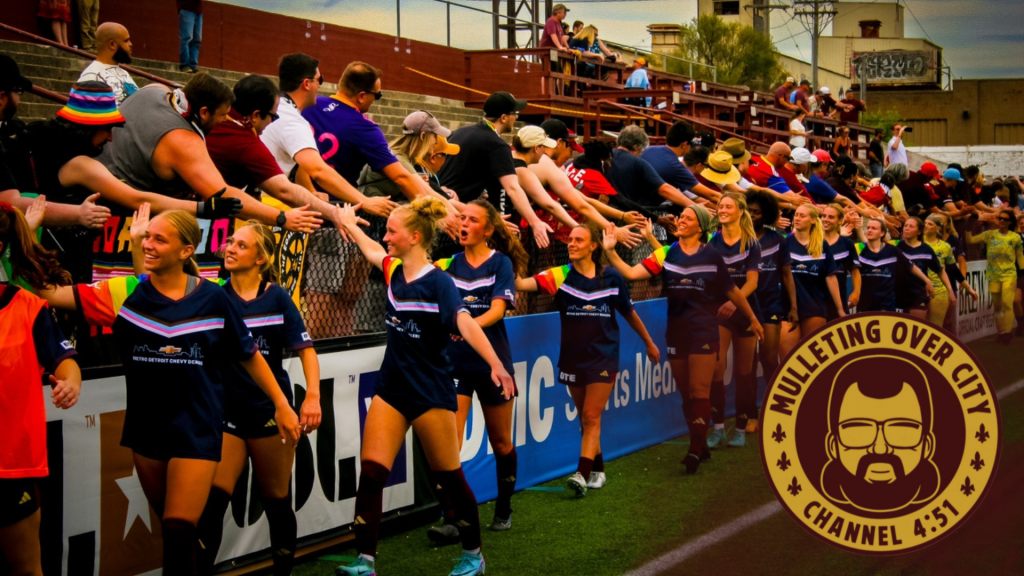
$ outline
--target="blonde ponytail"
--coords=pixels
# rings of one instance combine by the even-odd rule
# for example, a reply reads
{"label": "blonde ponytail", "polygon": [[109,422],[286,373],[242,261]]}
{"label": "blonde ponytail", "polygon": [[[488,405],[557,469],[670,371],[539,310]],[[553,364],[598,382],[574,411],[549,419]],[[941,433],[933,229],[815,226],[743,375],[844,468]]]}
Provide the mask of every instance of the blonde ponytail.
{"label": "blonde ponytail", "polygon": [[733,200],[740,212],[739,224],[741,235],[739,250],[740,253],[745,252],[751,243],[755,242],[757,237],[748,208],[746,198],[744,194],[731,192],[725,194],[722,199],[729,198]]}
{"label": "blonde ponytail", "polygon": [[442,229],[442,222],[448,215],[445,204],[438,199],[431,196],[425,196],[418,198],[409,204],[398,207],[395,211],[402,216],[404,226],[411,232],[418,232],[421,236],[421,246],[429,252],[437,235]]}
{"label": "blonde ponytail", "polygon": [[806,248],[809,255],[815,258],[819,258],[823,254],[824,235],[820,215],[817,208],[808,204],[804,206],[808,209],[808,214],[811,219],[811,224],[809,232],[809,240]]}
{"label": "blonde ponytail", "polygon": [[271,229],[262,223],[256,220],[249,220],[242,226],[235,230],[237,231],[246,228],[251,229],[256,236],[256,247],[259,254],[265,260],[264,264],[260,266],[260,273],[262,281],[280,284],[280,270],[275,258],[277,251],[277,240]]}

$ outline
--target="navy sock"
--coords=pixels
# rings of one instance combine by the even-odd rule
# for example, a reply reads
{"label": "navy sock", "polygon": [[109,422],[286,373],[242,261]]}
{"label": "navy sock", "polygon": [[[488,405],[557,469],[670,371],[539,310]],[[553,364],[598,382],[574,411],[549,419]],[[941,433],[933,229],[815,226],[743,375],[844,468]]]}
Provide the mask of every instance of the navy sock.
{"label": "navy sock", "polygon": [[589,458],[584,457],[580,457],[578,464],[577,472],[583,475],[584,481],[588,481],[591,472],[594,464],[594,460]]}
{"label": "navy sock", "polygon": [[514,446],[511,451],[504,455],[496,455],[496,460],[498,495],[495,511],[496,516],[502,519],[508,519],[512,513],[511,504],[510,506],[512,496],[515,490],[517,470],[517,454]]}
{"label": "navy sock", "polygon": [[458,528],[464,550],[472,551],[481,547],[481,539],[478,507],[474,494],[465,479],[463,471],[461,467],[455,470],[439,472],[434,472],[443,490],[449,494],[456,514],[455,524]]}
{"label": "navy sock", "polygon": [[279,499],[264,498],[262,501],[267,515],[270,533],[274,576],[290,576],[293,567],[297,541],[297,522],[290,497]]}
{"label": "navy sock", "polygon": [[711,382],[710,395],[711,420],[716,424],[720,424],[724,423],[725,417],[725,412],[726,396],[725,392],[724,381],[720,380]]}
{"label": "navy sock", "polygon": [[711,412],[711,406],[708,399],[692,399],[691,418],[689,422],[689,427],[691,438],[689,452],[700,455],[701,451],[705,447]]}
{"label": "navy sock", "polygon": [[199,544],[197,552],[197,569],[200,574],[206,575],[211,574],[221,544],[223,533],[224,517],[230,503],[231,495],[217,487],[212,487],[204,510],[197,527],[197,535],[199,539]]}
{"label": "navy sock", "polygon": [[197,526],[180,519],[167,519],[162,522],[163,544],[164,549],[163,568],[163,574],[167,576],[195,576],[197,572]]}
{"label": "navy sock", "polygon": [[593,461],[593,465],[592,470],[595,472],[604,472],[605,470],[604,462],[603,458],[603,454],[599,452],[595,457]]}

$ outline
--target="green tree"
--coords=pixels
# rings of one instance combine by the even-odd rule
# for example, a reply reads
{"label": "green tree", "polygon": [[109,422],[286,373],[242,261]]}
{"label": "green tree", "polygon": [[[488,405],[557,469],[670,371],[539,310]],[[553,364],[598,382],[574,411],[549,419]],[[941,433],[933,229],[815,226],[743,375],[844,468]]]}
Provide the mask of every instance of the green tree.
{"label": "green tree", "polygon": [[[755,90],[769,91],[784,80],[786,73],[780,64],[774,45],[769,36],[757,32],[750,26],[744,26],[738,23],[727,23],[717,15],[705,14],[683,26],[678,49],[673,55],[683,59],[717,67],[717,78],[709,67],[693,66],[693,78],[700,80],[716,80],[720,83],[735,85],[745,85]],[[669,60],[669,71],[685,75],[690,75],[690,65],[676,60]]]}
{"label": "green tree", "polygon": [[[888,141],[892,136],[892,127],[896,124],[905,122],[898,111],[894,109],[883,111],[873,111],[863,112],[861,116],[861,124],[867,126],[874,128],[879,128],[884,131],[883,140]],[[912,146],[905,137],[903,143],[907,146]]]}

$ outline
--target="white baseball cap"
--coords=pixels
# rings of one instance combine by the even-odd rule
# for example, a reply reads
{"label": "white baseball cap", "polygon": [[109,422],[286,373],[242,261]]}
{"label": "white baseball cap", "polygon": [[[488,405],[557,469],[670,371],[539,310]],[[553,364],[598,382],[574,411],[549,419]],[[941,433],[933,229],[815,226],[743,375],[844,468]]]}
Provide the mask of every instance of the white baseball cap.
{"label": "white baseball cap", "polygon": [[517,135],[523,146],[530,148],[541,145],[547,148],[553,148],[557,147],[557,142],[553,139],[548,137],[544,130],[538,126],[525,126],[519,130]]}
{"label": "white baseball cap", "polygon": [[830,89],[827,87],[822,87],[820,90],[821,94],[828,95],[830,94]]}
{"label": "white baseball cap", "polygon": [[815,160],[814,156],[805,148],[801,147],[792,149],[790,157],[790,163],[794,165],[805,165]]}

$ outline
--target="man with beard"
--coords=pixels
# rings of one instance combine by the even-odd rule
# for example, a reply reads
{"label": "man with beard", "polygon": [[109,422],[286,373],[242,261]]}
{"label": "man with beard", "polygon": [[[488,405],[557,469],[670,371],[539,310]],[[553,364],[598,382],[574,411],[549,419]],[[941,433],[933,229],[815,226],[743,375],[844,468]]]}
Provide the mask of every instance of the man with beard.
{"label": "man with beard", "polygon": [[834,381],[829,401],[829,430],[826,442],[829,460],[822,470],[821,484],[823,493],[834,502],[873,512],[897,511],[909,505],[928,501],[938,492],[940,480],[939,471],[932,461],[935,450],[935,440],[932,430],[932,405],[930,391],[924,375],[918,367],[904,359],[888,356],[873,356],[856,359],[840,369]]}
{"label": "man with beard", "polygon": [[[309,232],[320,227],[319,213],[301,209],[282,211],[264,204],[237,188],[228,186],[212,161],[204,143],[206,133],[227,118],[233,98],[232,89],[206,73],[197,73],[183,90],[173,90],[158,84],[148,85],[126,100],[120,110],[126,121],[125,125],[114,129],[112,142],[97,159],[116,177],[135,189],[151,191],[170,198],[204,200],[216,199],[219,194],[242,201],[240,218],[258,220],[268,225],[278,225],[290,231]],[[111,208],[114,215],[108,223],[103,238],[94,251],[94,281],[114,276],[131,274],[133,270],[128,240],[133,207],[123,205]],[[196,248],[196,259],[203,277],[215,277],[221,265],[215,254],[230,234],[230,219],[214,221],[204,235],[203,245]]]}
{"label": "man with beard", "polygon": [[132,43],[127,29],[122,25],[111,22],[105,22],[97,30],[97,58],[85,68],[79,78],[78,82],[98,81],[107,84],[114,92],[118,107],[129,96],[138,91],[138,86],[127,72],[118,65],[131,63]]}

